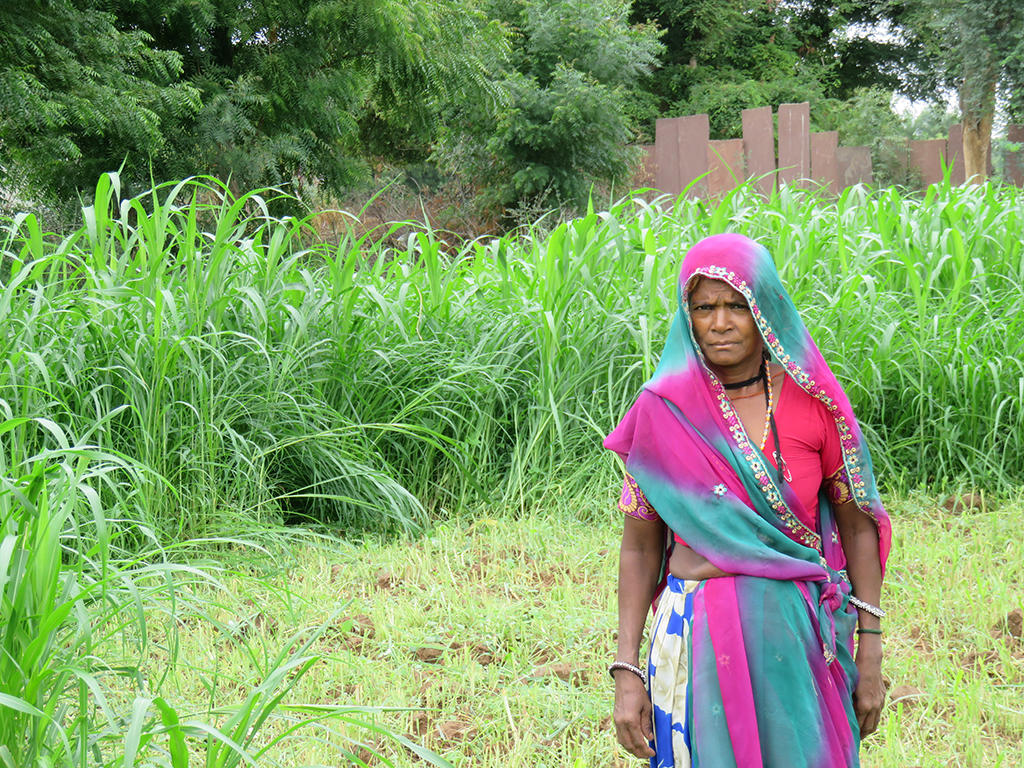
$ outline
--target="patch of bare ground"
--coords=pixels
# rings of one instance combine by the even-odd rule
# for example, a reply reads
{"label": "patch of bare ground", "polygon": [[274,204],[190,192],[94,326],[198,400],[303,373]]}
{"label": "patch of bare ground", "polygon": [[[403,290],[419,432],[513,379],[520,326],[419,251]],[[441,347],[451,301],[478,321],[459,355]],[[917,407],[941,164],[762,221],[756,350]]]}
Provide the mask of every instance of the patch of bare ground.
{"label": "patch of bare ground", "polygon": [[919,625],[916,624],[911,626],[906,635],[914,649],[923,654],[933,655],[934,651],[934,647],[927,639],[924,632]]}
{"label": "patch of bare ground", "polygon": [[378,766],[390,765],[389,761],[382,757],[383,741],[379,738],[373,738],[367,740],[363,738],[362,743],[354,743],[352,746],[354,759],[351,765],[360,765],[366,768],[374,768]]}
{"label": "patch of bare ground", "polygon": [[372,620],[369,616],[361,613],[354,616],[336,619],[332,624],[325,629],[320,642],[332,650],[344,648],[356,653],[361,653],[366,642],[374,637],[376,633],[376,629]]}
{"label": "patch of bare ground", "polygon": [[322,690],[321,699],[324,702],[339,702],[352,700],[360,687],[351,683],[342,683],[339,681],[335,680],[328,683]]}
{"label": "patch of bare ground", "polygon": [[997,643],[1009,652],[1009,663],[1004,653],[997,648],[977,649],[970,650],[962,656],[959,663],[962,668],[973,673],[985,672],[994,681],[1005,684],[1009,684],[1024,671],[1017,662],[1024,662],[1024,625],[1024,613],[1019,609],[1014,609],[990,627],[989,634]]}
{"label": "patch of bare ground", "polygon": [[431,664],[438,664],[443,663],[443,658],[445,653],[445,649],[437,646],[425,646],[413,648],[413,655],[419,661]]}
{"label": "patch of bare ground", "polygon": [[448,648],[453,651],[460,651],[465,650],[474,661],[482,666],[488,666],[495,662],[496,656],[494,649],[486,643],[481,642],[453,641]]}
{"label": "patch of bare ground", "polygon": [[409,729],[410,737],[433,748],[457,748],[476,737],[478,729],[467,716],[456,715],[456,720],[449,717],[432,717],[430,712],[419,710],[410,714]]}
{"label": "patch of bare ground", "polygon": [[902,704],[904,710],[908,710],[914,707],[921,705],[927,701],[928,695],[925,690],[915,686],[904,684],[892,687],[888,692],[888,706],[893,707]]}
{"label": "patch of bare ground", "polygon": [[584,687],[588,682],[588,668],[562,662],[536,666],[525,679],[540,680],[553,677],[557,678],[576,687]]}
{"label": "patch of bare ground", "polygon": [[471,580],[476,581],[485,581],[487,577],[493,560],[492,556],[485,552],[480,552],[474,559],[468,570]]}
{"label": "patch of bare ground", "polygon": [[960,665],[964,670],[975,673],[986,672],[991,677],[999,680],[1002,676],[999,670],[1000,664],[1000,655],[995,649],[981,650],[977,649],[966,652],[960,660]]}
{"label": "patch of bare ground", "polygon": [[321,210],[312,218],[312,224],[320,236],[331,243],[347,236],[373,244],[379,242],[398,248],[404,248],[410,234],[422,230],[422,225],[412,223],[429,220],[437,236],[443,236],[453,249],[462,242],[503,232],[494,216],[484,212],[474,203],[477,188],[460,180],[446,182],[437,188],[413,187],[405,183],[389,183],[389,179],[403,179],[399,169],[376,169],[378,188],[352,194],[336,202],[332,210]]}
{"label": "patch of bare ground", "polygon": [[535,666],[541,666],[549,664],[557,658],[557,652],[550,647],[544,646],[538,646],[535,651],[531,654],[531,659]]}
{"label": "patch of bare ground", "polygon": [[450,654],[463,653],[481,666],[488,666],[494,663],[499,658],[499,653],[492,644],[482,641],[451,640],[412,649],[414,657],[419,661],[432,664],[444,664]]}
{"label": "patch of bare ground", "polygon": [[478,729],[467,718],[457,720],[446,720],[435,725],[433,742],[443,747],[455,747],[466,741],[475,738]]}
{"label": "patch of bare ground", "polygon": [[984,511],[985,507],[984,497],[980,494],[975,492],[968,492],[962,494],[952,495],[945,499],[942,504],[942,508],[948,513],[954,515],[961,515],[968,512],[979,511]]}
{"label": "patch of bare ground", "polygon": [[422,711],[411,712],[409,728],[411,735],[418,738],[422,737],[426,734],[430,727],[430,719],[426,712]]}
{"label": "patch of bare ground", "polygon": [[997,622],[992,628],[992,632],[993,636],[1004,640],[1013,645],[1020,645],[1024,639],[1024,612],[1019,607],[1009,612],[1006,617]]}
{"label": "patch of bare ground", "polygon": [[389,590],[394,586],[396,579],[395,575],[391,569],[387,568],[381,568],[375,575],[375,581],[377,589],[383,591]]}
{"label": "patch of bare ground", "polygon": [[544,569],[539,567],[531,572],[532,579],[543,587],[549,588],[555,585],[562,585],[571,584],[580,585],[588,582],[591,575],[584,569],[568,565],[550,565]]}

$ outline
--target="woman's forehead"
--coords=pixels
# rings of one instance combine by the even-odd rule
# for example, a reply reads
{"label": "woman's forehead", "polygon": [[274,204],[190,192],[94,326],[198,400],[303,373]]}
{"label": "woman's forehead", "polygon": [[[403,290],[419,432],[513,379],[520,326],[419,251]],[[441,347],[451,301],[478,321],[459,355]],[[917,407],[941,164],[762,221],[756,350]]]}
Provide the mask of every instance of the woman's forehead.
{"label": "woman's forehead", "polygon": [[745,297],[726,282],[721,280],[698,275],[691,282],[691,286],[688,293],[690,302],[699,301],[710,301],[721,299],[732,302],[739,301],[746,303]]}

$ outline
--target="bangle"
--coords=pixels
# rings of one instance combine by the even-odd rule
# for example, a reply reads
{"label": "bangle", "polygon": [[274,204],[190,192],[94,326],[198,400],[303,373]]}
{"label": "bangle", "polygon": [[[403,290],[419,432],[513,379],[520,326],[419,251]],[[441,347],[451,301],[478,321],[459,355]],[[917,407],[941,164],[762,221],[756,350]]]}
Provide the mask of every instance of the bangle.
{"label": "bangle", "polygon": [[608,671],[614,680],[614,671],[621,669],[628,670],[639,677],[646,685],[646,676],[644,671],[639,667],[624,661],[615,661],[609,666]]}
{"label": "bangle", "polygon": [[870,604],[862,600],[851,594],[849,597],[849,602],[859,609],[863,610],[879,618],[883,618],[886,614],[881,608]]}
{"label": "bangle", "polygon": [[868,634],[877,635],[881,636],[884,632],[880,629],[864,628],[857,628],[856,631],[857,634]]}

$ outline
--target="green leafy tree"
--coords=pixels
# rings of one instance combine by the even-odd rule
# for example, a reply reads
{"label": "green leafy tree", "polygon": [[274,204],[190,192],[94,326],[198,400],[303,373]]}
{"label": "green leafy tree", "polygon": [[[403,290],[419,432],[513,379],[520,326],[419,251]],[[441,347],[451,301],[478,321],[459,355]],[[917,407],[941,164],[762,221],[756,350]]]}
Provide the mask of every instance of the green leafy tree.
{"label": "green leafy tree", "polygon": [[464,105],[458,120],[435,157],[450,170],[468,169],[477,178],[484,179],[483,202],[499,211],[530,203],[578,205],[584,201],[589,187],[595,182],[611,182],[629,175],[634,155],[627,145],[636,138],[640,102],[639,79],[653,67],[660,49],[657,32],[650,26],[629,24],[630,3],[623,0],[599,0],[583,3],[573,0],[493,0],[486,9],[511,32],[512,48],[509,58],[497,62],[491,77],[504,98],[493,109]]}
{"label": "green leafy tree", "polygon": [[666,48],[661,67],[647,79],[646,85],[658,98],[660,115],[704,113],[709,115],[713,138],[738,136],[741,109],[769,104],[817,99],[823,96],[822,75],[817,66],[805,67],[797,53],[798,41],[772,4],[745,0],[639,0],[634,5],[633,20],[651,20],[665,31],[663,41]]}
{"label": "green leafy tree", "polygon": [[7,183],[19,176],[31,187],[66,194],[83,185],[92,185],[100,172],[117,168],[126,158],[142,160],[156,156],[166,147],[165,125],[185,119],[199,107],[198,90],[178,80],[183,61],[178,53],[152,48],[152,39],[144,31],[118,29],[115,17],[92,4],[70,0],[28,0],[0,3],[0,149],[0,162]]}
{"label": "green leafy tree", "polygon": [[906,34],[920,40],[942,85],[958,94],[963,130],[965,171],[968,177],[980,181],[986,178],[996,104],[1000,94],[1004,96],[1011,117],[1024,118],[1024,5],[1018,0],[905,0],[895,5],[901,10],[900,19]]}
{"label": "green leafy tree", "polygon": [[500,54],[505,44],[501,32],[469,3],[452,0],[275,0],[263,3],[239,3],[214,0],[114,0],[122,25],[147,31],[161,47],[179,52],[184,64],[183,77],[202,93],[202,108],[175,139],[176,157],[166,164],[172,174],[210,172],[244,186],[275,183],[294,178],[309,178],[338,191],[360,177],[373,157],[410,160],[424,157],[444,118],[441,105],[466,100],[493,101],[487,60]]}
{"label": "green leafy tree", "polygon": [[663,64],[644,82],[657,101],[659,115],[708,113],[713,138],[728,138],[740,135],[740,110],[789,102],[809,101],[818,105],[827,100],[845,101],[867,88],[914,93],[929,89],[929,80],[916,63],[920,57],[919,48],[896,36],[884,40],[864,32],[889,21],[872,0],[842,0],[838,3],[812,0],[636,0],[632,17],[634,21],[649,20],[665,30]]}
{"label": "green leafy tree", "polygon": [[816,105],[812,111],[813,122],[819,130],[838,130],[841,143],[848,146],[869,146],[872,152],[874,183],[880,186],[920,186],[920,174],[908,167],[907,140],[946,138],[950,125],[959,119],[942,105],[931,105],[916,114],[896,114],[892,107],[893,94],[884,87],[860,88],[845,100],[831,99]]}

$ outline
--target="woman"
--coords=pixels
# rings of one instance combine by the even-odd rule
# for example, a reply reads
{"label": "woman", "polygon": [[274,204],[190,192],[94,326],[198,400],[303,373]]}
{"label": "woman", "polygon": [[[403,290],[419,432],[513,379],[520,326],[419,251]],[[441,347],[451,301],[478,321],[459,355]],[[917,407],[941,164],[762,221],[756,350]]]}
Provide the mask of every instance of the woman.
{"label": "woman", "polygon": [[[680,304],[656,372],[604,446],[622,456],[627,473],[620,508],[626,512],[620,558],[618,653],[610,671],[615,679],[615,721],[619,742],[637,757],[650,757],[652,768],[702,766],[838,768],[857,765],[860,738],[876,729],[883,700],[880,589],[892,533],[873,480],[869,454],[844,392],[822,358],[780,282],[769,252],[748,238],[728,233],[704,239],[686,253],[679,280]],[[660,587],[652,629],[646,682],[637,661],[647,611]]]}

